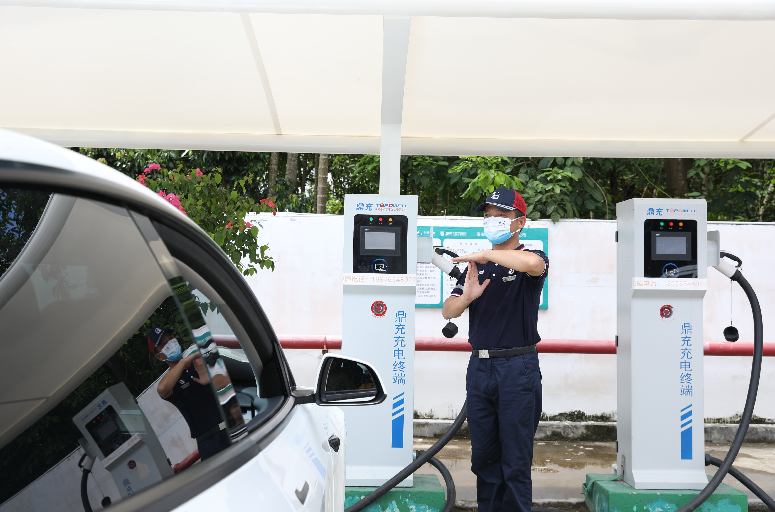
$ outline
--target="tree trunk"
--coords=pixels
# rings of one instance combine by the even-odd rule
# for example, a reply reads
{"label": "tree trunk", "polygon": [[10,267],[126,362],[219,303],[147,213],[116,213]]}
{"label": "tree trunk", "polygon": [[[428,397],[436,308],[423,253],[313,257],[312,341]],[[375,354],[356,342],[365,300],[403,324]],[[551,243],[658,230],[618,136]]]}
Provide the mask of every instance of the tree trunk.
{"label": "tree trunk", "polygon": [[285,177],[290,187],[291,193],[295,193],[297,185],[298,177],[298,173],[299,155],[296,153],[287,153],[287,157],[286,172]]}
{"label": "tree trunk", "polygon": [[326,209],[328,185],[329,159],[329,154],[320,154],[319,158],[319,162],[317,170],[317,182],[316,213],[321,214],[326,213]]}
{"label": "tree trunk", "polygon": [[667,193],[672,197],[683,197],[689,193],[688,172],[693,167],[693,158],[665,158],[664,163],[666,174]]}
{"label": "tree trunk", "polygon": [[306,191],[306,187],[308,178],[310,171],[308,164],[305,158],[303,162],[300,157],[299,174],[299,192],[300,198],[304,197]]}
{"label": "tree trunk", "polygon": [[268,197],[272,197],[276,186],[278,170],[279,162],[279,152],[272,152],[270,156],[269,172],[268,179]]}
{"label": "tree trunk", "polygon": [[312,212],[315,213],[317,212],[317,192],[319,184],[319,178],[320,174],[319,171],[320,159],[320,155],[316,154],[314,157],[314,161],[313,165],[314,171],[314,178],[312,194]]}

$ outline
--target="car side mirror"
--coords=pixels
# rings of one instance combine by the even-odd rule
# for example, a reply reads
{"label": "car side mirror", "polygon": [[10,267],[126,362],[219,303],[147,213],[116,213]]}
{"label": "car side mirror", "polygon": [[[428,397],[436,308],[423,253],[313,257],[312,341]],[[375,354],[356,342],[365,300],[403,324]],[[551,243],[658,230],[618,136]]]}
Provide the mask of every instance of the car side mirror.
{"label": "car side mirror", "polygon": [[323,359],[319,368],[317,384],[314,394],[306,390],[295,390],[291,393],[296,399],[296,403],[316,403],[320,405],[333,405],[337,406],[346,405],[371,405],[378,404],[384,401],[386,396],[377,371],[368,364],[362,361],[344,356],[327,354]]}

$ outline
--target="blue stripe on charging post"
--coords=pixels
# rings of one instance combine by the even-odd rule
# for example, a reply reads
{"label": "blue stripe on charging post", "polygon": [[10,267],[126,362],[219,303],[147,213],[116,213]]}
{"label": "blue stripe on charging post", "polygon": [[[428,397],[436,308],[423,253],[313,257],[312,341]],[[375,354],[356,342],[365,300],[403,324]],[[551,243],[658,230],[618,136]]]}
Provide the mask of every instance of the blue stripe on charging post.
{"label": "blue stripe on charging post", "polygon": [[392,439],[391,448],[403,448],[404,442],[403,436],[404,428],[404,406],[405,400],[402,398],[405,393],[401,393],[393,398],[392,415],[393,416],[392,423]]}
{"label": "blue stripe on charging post", "polygon": [[691,460],[693,455],[692,450],[692,427],[690,426],[684,429],[687,425],[690,425],[692,421],[690,418],[692,415],[691,404],[682,409],[681,421],[689,420],[681,425],[682,430],[681,433],[681,460]]}

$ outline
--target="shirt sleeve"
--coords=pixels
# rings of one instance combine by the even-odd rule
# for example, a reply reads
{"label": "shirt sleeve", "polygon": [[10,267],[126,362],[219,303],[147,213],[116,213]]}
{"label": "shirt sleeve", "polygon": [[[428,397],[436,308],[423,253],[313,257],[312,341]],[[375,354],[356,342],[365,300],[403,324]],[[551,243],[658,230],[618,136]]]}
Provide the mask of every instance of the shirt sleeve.
{"label": "shirt sleeve", "polygon": [[467,274],[467,265],[462,274],[459,278],[456,284],[451,293],[451,297],[452,296],[460,297],[463,293],[463,289]]}
{"label": "shirt sleeve", "polygon": [[527,275],[532,281],[536,282],[545,280],[548,276],[549,268],[549,260],[547,255],[543,251],[537,250],[525,250],[537,255],[543,259],[545,263],[545,267],[543,272],[538,276],[533,276],[527,273]]}
{"label": "shirt sleeve", "polygon": [[162,399],[169,402],[178,407],[180,403],[180,397],[178,391],[174,388],[173,387],[172,393],[167,397]]}

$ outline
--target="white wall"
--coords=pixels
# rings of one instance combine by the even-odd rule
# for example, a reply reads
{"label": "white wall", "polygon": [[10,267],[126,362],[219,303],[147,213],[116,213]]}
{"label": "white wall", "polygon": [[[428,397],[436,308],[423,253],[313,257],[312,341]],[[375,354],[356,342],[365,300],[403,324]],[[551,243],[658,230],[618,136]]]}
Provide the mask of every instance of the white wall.
{"label": "white wall", "polygon": [[[276,216],[261,214],[254,217],[262,223],[259,239],[270,246],[269,254],[276,258],[276,271],[264,271],[247,278],[278,334],[299,335],[341,335],[343,247],[343,216],[280,213]],[[549,309],[539,311],[539,332],[543,339],[598,339],[613,340],[616,333],[615,303],[616,297],[615,221],[581,220],[562,220],[556,224],[546,221],[530,222],[528,227],[548,227],[550,268],[549,279]],[[615,355],[541,354],[544,392],[544,411],[550,414],[580,409],[588,414],[616,412]],[[468,355],[464,353],[419,352],[416,357],[415,409],[421,413],[432,413],[437,417],[451,417],[457,414],[465,396],[465,371]],[[771,247],[775,247],[775,224],[709,223],[709,229],[721,231],[722,248],[743,258],[745,275],[757,291],[767,325],[767,314],[775,305],[773,270],[768,264]],[[750,357],[707,357],[706,362],[706,417],[725,417],[742,411],[750,372]],[[722,331],[730,321],[730,282],[716,271],[711,270],[705,304],[705,341],[723,341]],[[775,361],[765,357],[760,391],[755,411],[758,416],[775,418]],[[303,385],[312,385],[320,355],[318,351],[294,351],[287,354],[296,378]],[[740,331],[741,341],[752,341],[753,329],[748,302],[736,284],[731,290],[736,325]],[[439,309],[417,308],[416,336],[439,336],[444,323]],[[482,219],[454,217],[421,217],[417,225],[454,226],[479,226]],[[460,329],[459,336],[467,336],[467,312],[457,323]],[[775,342],[775,337],[765,329],[765,342]]]}

